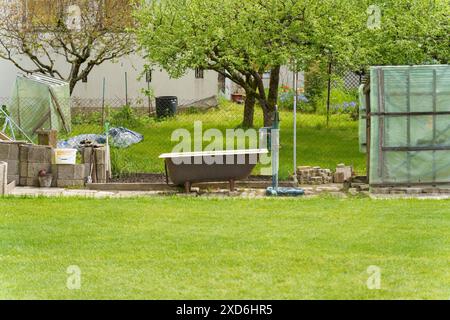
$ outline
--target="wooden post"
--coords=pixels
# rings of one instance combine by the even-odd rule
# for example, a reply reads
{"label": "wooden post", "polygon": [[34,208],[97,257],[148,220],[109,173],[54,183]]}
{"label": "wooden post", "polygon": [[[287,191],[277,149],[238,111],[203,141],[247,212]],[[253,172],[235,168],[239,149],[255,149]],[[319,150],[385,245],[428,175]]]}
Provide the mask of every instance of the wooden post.
{"label": "wooden post", "polygon": [[48,146],[55,148],[57,147],[57,143],[58,139],[57,138],[58,134],[57,130],[46,130],[42,129],[37,131],[38,137],[38,143],[39,145]]}
{"label": "wooden post", "polygon": [[184,185],[185,189],[185,193],[189,194],[191,191],[191,183],[187,181],[186,181]]}
{"label": "wooden post", "polygon": [[234,179],[232,179],[229,181],[230,185],[230,191],[233,192],[235,191],[235,183]]}

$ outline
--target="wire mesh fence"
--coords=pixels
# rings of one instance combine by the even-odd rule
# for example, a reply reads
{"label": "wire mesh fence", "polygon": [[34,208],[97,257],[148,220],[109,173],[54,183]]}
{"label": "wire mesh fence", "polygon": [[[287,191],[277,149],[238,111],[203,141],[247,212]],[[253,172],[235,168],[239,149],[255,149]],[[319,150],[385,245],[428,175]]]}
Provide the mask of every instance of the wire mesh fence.
{"label": "wire mesh fence", "polygon": [[[18,140],[31,140],[36,143],[36,133],[40,129],[57,129],[60,142],[82,135],[105,135],[105,124],[108,123],[110,128],[125,128],[143,136],[143,140],[126,148],[112,147],[111,157],[113,173],[117,177],[125,177],[150,174],[160,174],[164,172],[164,164],[159,158],[159,154],[175,151],[183,138],[190,138],[192,151],[196,148],[195,139],[201,137],[201,148],[216,143],[211,136],[211,132],[222,135],[224,148],[229,147],[228,130],[240,130],[244,115],[244,105],[234,103],[213,97],[198,101],[180,100],[175,114],[168,117],[159,117],[154,99],[149,98],[101,99],[90,99],[74,97],[67,99],[48,95],[42,96],[23,96],[11,98],[0,98],[0,104],[3,110],[0,114],[0,130],[6,135]],[[337,164],[343,163],[353,166],[357,172],[365,173],[365,156],[359,152],[358,131],[358,87],[363,79],[362,75],[351,72],[332,69],[333,73],[317,79],[316,88],[308,83],[297,93],[298,99],[297,131],[294,135],[293,110],[295,92],[286,86],[280,88],[279,103],[281,123],[280,177],[287,178],[294,173],[293,153],[294,137],[297,136],[297,166],[318,166],[328,169],[334,169]],[[251,137],[258,139],[258,129],[264,127],[262,109],[255,105],[253,129],[244,129],[246,134],[243,146],[233,142],[234,147],[251,147]]]}

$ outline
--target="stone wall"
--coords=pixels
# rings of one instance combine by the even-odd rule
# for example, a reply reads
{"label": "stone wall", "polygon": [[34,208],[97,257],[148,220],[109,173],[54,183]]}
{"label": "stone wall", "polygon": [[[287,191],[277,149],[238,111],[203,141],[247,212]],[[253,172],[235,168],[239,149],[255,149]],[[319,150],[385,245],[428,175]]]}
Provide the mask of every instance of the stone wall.
{"label": "stone wall", "polygon": [[15,181],[18,185],[19,181],[20,170],[19,151],[20,146],[24,143],[18,142],[8,142],[0,141],[0,161],[8,162],[8,178],[7,184]]}
{"label": "stone wall", "polygon": [[7,182],[8,164],[7,162],[0,162],[0,196],[7,194],[7,187],[8,183]]}

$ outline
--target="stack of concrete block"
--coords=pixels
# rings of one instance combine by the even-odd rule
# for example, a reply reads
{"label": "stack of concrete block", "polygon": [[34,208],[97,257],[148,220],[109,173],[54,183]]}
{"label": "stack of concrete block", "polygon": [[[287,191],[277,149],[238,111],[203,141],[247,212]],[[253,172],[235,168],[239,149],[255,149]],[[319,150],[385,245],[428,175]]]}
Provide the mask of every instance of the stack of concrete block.
{"label": "stack of concrete block", "polygon": [[0,162],[0,196],[7,194],[7,190],[8,182],[7,184],[8,167],[8,163],[6,162]]}
{"label": "stack of concrete block", "polygon": [[[82,151],[82,157],[85,168],[86,176],[91,176],[93,182],[98,183],[107,183],[107,163],[108,161],[107,156],[107,152],[106,147],[102,146],[100,147],[85,147]],[[90,174],[92,170],[92,175]]]}
{"label": "stack of concrete block", "polygon": [[320,167],[300,166],[297,170],[297,178],[300,184],[307,185],[316,185],[327,184],[332,182],[332,173],[330,169],[323,169]]}
{"label": "stack of concrete block", "polygon": [[52,153],[52,148],[47,146],[29,145],[20,145],[19,150],[20,169],[19,172],[20,176],[19,181],[21,186],[28,186],[39,187],[39,172],[44,169],[47,173],[51,173]]}
{"label": "stack of concrete block", "polygon": [[349,182],[351,179],[353,175],[353,169],[351,166],[347,166],[344,164],[339,164],[336,169],[333,179],[335,183],[340,183]]}
{"label": "stack of concrete block", "polygon": [[0,141],[0,161],[8,162],[8,173],[7,184],[15,181],[17,185],[19,182],[20,169],[19,162],[19,148],[22,143],[18,142]]}
{"label": "stack of concrete block", "polygon": [[85,165],[83,164],[67,165],[59,164],[55,164],[51,166],[51,170],[53,177],[53,186],[61,188],[72,187],[83,186],[85,182],[86,173],[85,172]]}

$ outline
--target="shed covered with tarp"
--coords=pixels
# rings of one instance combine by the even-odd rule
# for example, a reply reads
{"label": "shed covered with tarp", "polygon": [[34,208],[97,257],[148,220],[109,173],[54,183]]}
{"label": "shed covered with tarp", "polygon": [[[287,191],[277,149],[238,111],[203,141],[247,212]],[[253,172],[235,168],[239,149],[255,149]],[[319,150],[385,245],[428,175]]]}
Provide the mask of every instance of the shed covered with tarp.
{"label": "shed covered with tarp", "polygon": [[369,91],[360,90],[360,94],[371,98],[360,101],[368,101],[367,112],[367,119],[361,118],[361,122],[368,121],[368,130],[364,132],[365,123],[361,123],[360,131],[361,143],[367,139],[369,182],[373,186],[424,185],[450,185],[450,65],[426,65],[422,66],[387,66],[371,68]]}
{"label": "shed covered with tarp", "polygon": [[35,135],[37,130],[42,129],[51,129],[67,133],[71,132],[71,103],[69,83],[42,75],[17,75],[12,95],[12,99],[8,109],[10,116],[23,131],[30,136]]}

